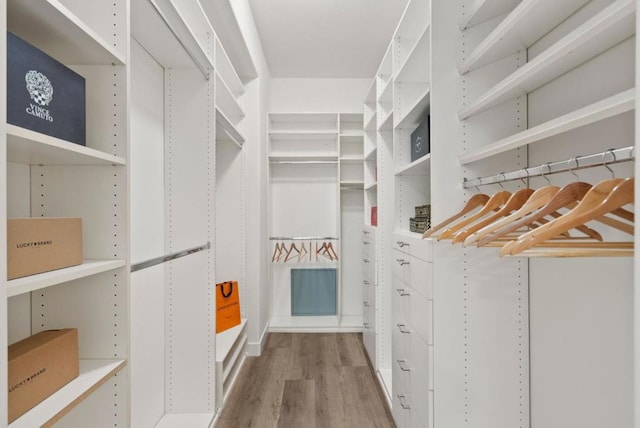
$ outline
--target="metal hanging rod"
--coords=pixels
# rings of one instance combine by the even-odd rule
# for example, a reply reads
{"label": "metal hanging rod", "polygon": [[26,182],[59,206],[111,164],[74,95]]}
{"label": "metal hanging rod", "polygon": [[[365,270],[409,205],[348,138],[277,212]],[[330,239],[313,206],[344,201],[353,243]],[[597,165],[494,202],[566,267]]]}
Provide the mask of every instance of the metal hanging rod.
{"label": "metal hanging rod", "polygon": [[624,148],[608,150],[600,153],[582,156],[577,156],[568,160],[548,163],[536,167],[524,168],[520,170],[506,173],[501,173],[496,175],[469,180],[464,178],[463,188],[472,188],[484,185],[504,183],[503,182],[543,176],[550,174],[575,171],[581,169],[602,166],[606,167],[611,164],[635,160],[634,146]]}
{"label": "metal hanging rod", "polygon": [[330,160],[325,161],[317,160],[318,161],[310,160],[306,161],[300,160],[299,161],[293,160],[289,160],[277,161],[273,160],[269,162],[271,163],[269,164],[338,164],[338,161],[328,161]]}
{"label": "metal hanging rod", "polygon": [[273,241],[294,240],[334,240],[336,241],[340,239],[336,237],[315,237],[311,236],[313,237],[270,237],[269,240]]}
{"label": "metal hanging rod", "polygon": [[209,241],[203,245],[178,252],[155,258],[135,264],[131,266],[131,272],[135,272],[144,269],[163,263],[167,262],[183,257],[205,250],[209,250],[211,246]]}

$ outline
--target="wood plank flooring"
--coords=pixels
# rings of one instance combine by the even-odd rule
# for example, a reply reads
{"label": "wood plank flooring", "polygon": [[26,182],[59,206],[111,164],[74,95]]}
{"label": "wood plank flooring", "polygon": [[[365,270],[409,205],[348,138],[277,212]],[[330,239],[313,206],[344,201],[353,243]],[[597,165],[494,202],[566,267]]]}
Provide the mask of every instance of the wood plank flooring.
{"label": "wood plank flooring", "polygon": [[248,357],[242,369],[217,423],[216,428],[314,428],[395,428],[394,424],[379,385],[365,355],[361,335],[356,333],[315,333],[309,334],[295,333],[270,333],[261,357]]}

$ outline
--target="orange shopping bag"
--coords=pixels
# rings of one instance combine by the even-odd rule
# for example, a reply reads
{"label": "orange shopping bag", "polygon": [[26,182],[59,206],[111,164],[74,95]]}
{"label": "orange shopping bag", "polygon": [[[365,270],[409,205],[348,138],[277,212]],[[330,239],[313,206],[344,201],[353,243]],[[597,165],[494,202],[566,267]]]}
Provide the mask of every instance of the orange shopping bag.
{"label": "orange shopping bag", "polygon": [[216,284],[216,333],[219,333],[240,324],[241,323],[238,282],[236,281],[229,281]]}

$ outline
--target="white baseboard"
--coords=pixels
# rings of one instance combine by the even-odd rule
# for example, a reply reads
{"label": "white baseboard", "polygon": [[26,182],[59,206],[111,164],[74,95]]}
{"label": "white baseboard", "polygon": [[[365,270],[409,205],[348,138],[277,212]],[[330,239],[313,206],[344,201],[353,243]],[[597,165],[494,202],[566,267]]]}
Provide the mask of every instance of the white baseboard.
{"label": "white baseboard", "polygon": [[247,356],[260,356],[262,351],[264,348],[269,330],[269,323],[267,323],[263,331],[259,342],[249,342],[247,346]]}

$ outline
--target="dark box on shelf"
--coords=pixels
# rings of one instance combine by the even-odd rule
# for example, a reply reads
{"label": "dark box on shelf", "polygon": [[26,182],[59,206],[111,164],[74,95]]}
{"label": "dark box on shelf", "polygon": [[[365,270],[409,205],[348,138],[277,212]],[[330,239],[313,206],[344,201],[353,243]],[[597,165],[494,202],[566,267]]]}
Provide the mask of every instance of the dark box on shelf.
{"label": "dark box on shelf", "polygon": [[417,217],[415,218],[410,218],[410,231],[417,233],[422,233],[429,229],[431,225],[431,221],[430,217]]}
{"label": "dark box on shelf", "polygon": [[9,423],[18,418],[78,376],[79,370],[78,335],[77,329],[63,329],[40,332],[8,347],[8,403]]}
{"label": "dark box on shelf", "polygon": [[81,264],[83,260],[82,227],[82,220],[78,218],[21,218],[21,219],[7,219],[7,279],[12,279],[49,271],[57,269]]}
{"label": "dark box on shelf", "polygon": [[430,153],[430,137],[429,133],[430,123],[430,117],[428,114],[416,129],[412,132],[411,137],[411,160],[412,162],[429,153]]}
{"label": "dark box on shelf", "polygon": [[84,146],[86,142],[85,78],[78,74],[12,33],[7,33],[7,122],[14,125]]}
{"label": "dark box on shelf", "polygon": [[431,215],[431,205],[425,204],[427,205],[416,206],[415,209],[415,217],[430,217]]}

